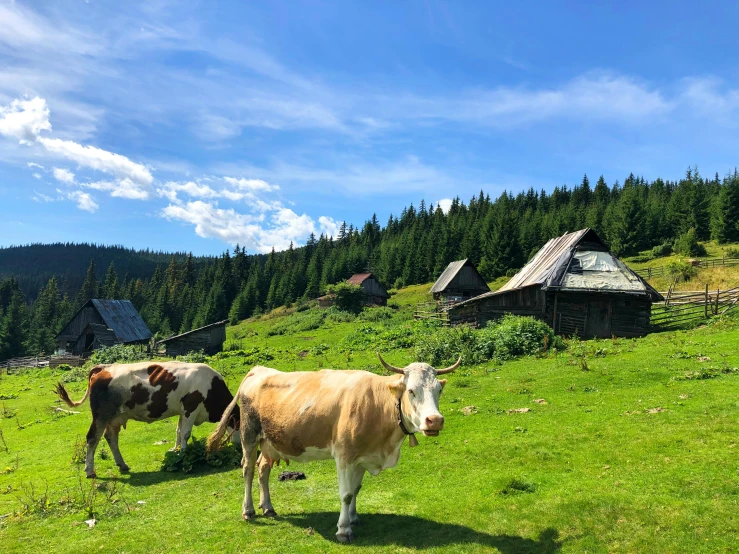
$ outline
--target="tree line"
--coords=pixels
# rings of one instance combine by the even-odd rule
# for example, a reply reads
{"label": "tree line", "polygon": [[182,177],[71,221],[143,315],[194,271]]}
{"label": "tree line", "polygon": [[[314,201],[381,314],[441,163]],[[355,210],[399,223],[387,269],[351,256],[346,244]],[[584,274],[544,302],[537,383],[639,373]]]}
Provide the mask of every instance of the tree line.
{"label": "tree line", "polygon": [[487,281],[516,271],[550,238],[585,227],[593,228],[618,256],[627,256],[686,237],[721,242],[739,242],[739,174],[736,170],[724,177],[703,178],[693,167],[679,181],[651,181],[630,174],[624,182],[608,185],[602,176],[592,186],[586,174],[579,185],[556,187],[551,193],[530,189],[515,195],[506,191],[494,200],[481,191],[466,203],[455,197],[446,213],[438,206],[421,201],[417,207],[411,204],[381,226],[375,214],[360,227],[342,224],[336,237],[311,235],[303,247],[254,256],[239,246],[217,258],[206,259],[185,255],[170,256],[168,264],[157,263],[149,277],[119,272],[113,260],[101,274],[93,258],[75,295],[60,290],[58,279],[52,276],[29,304],[16,277],[0,281],[0,358],[27,353],[49,352],[54,349],[54,337],[75,310],[90,298],[130,298],[152,331],[162,337],[225,319],[235,322],[276,307],[318,297],[329,285],[342,281],[356,272],[371,271],[388,289],[433,281],[452,260],[471,258]]}

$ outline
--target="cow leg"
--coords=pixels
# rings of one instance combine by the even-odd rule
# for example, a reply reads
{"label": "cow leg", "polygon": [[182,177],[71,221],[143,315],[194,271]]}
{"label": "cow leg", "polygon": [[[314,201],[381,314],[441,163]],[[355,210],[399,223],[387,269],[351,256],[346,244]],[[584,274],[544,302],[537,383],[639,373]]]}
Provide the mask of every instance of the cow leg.
{"label": "cow leg", "polygon": [[258,465],[260,494],[260,503],[259,507],[263,510],[264,515],[270,517],[274,517],[277,515],[272,505],[270,496],[269,485],[269,478],[273,462],[263,455],[259,459]]}
{"label": "cow leg", "polygon": [[107,442],[110,448],[116,464],[119,468],[121,472],[125,473],[129,471],[129,468],[123,459],[119,449],[118,438],[119,440],[120,425],[108,425],[105,430],[104,435]]}
{"label": "cow leg", "polygon": [[[245,444],[242,459],[242,470],[244,478],[245,490],[245,494],[242,509],[242,517],[248,521],[254,519],[256,514],[253,503],[252,488],[257,455],[257,450],[256,443]],[[244,438],[242,434],[242,439]]]}
{"label": "cow leg", "polygon": [[355,499],[356,493],[359,491],[365,470],[362,467],[354,465],[344,465],[337,461],[337,468],[339,484],[339,494],[341,502],[341,511],[337,526],[338,530],[336,536],[338,541],[344,543],[349,543],[353,539],[353,535],[351,527],[351,507]]}
{"label": "cow leg", "polygon": [[359,483],[354,491],[353,497],[350,506],[350,522],[353,526],[359,524],[360,519],[357,513],[356,506],[357,497],[359,492],[361,488],[361,483],[364,475],[364,471],[363,469],[361,475],[358,479]]}
{"label": "cow leg", "polygon": [[179,416],[177,424],[175,444],[174,445],[169,451],[176,451],[179,446],[180,448],[181,438],[180,440],[181,435],[181,431],[183,419],[183,416]]}
{"label": "cow leg", "polygon": [[95,420],[94,419],[86,436],[86,458],[85,469],[87,478],[95,478],[97,477],[94,466],[94,458],[97,447],[105,431],[106,425]]}
{"label": "cow leg", "polygon": [[192,415],[188,418],[183,418],[181,415],[179,419],[180,423],[178,426],[178,440],[180,448],[180,452],[184,453],[187,447],[188,442],[190,438],[195,419],[195,415]]}

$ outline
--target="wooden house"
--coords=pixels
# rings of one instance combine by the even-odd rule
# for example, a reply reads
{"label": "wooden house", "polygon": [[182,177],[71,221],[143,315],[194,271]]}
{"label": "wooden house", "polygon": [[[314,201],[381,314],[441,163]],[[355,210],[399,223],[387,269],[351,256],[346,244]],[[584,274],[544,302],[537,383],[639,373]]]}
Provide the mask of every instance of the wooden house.
{"label": "wooden house", "polygon": [[480,295],[490,291],[489,287],[472,262],[468,258],[450,263],[431,288],[431,292],[435,300],[443,302],[460,302]]}
{"label": "wooden house", "polygon": [[507,313],[534,316],[548,323],[557,334],[574,335],[586,338],[620,336],[626,337],[641,336],[648,333],[652,302],[664,300],[658,292],[611,253],[605,244],[592,229],[583,229],[550,240],[529,262],[526,266],[498,291],[490,292],[450,307],[448,311],[450,323],[471,322],[482,325]]}
{"label": "wooden house", "polygon": [[[390,296],[386,289],[382,286],[372,273],[363,273],[359,274],[355,274],[345,282],[362,287],[365,296],[364,305],[369,306],[377,305],[380,306],[387,306],[387,301]],[[317,298],[320,307],[327,308],[335,304],[335,294],[328,294]]]}
{"label": "wooden house", "polygon": [[221,351],[226,338],[226,326],[228,319],[215,323],[161,340],[157,344],[157,350],[163,344],[166,355],[173,357],[186,354],[190,352],[195,352],[202,351],[206,354],[211,355]]}
{"label": "wooden house", "polygon": [[360,286],[365,294],[365,305],[371,305],[387,306],[387,301],[390,296],[387,291],[374,276],[372,273],[362,273],[354,275],[347,280],[347,283]]}
{"label": "wooden house", "polygon": [[129,300],[119,300],[91,299],[83,305],[64,327],[60,333],[56,336],[57,346],[60,350],[69,351],[76,355],[84,354],[103,346],[111,346],[115,344],[147,344],[153,335],[133,305]]}

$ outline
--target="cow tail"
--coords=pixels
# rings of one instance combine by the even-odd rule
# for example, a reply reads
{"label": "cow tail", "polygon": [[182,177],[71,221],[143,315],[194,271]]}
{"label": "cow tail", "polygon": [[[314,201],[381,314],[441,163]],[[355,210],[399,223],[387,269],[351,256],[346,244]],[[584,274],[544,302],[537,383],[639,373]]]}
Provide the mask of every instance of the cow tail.
{"label": "cow tail", "polygon": [[62,382],[58,382],[54,390],[61,400],[70,407],[78,407],[88,398],[91,388],[91,381],[93,377],[103,369],[103,366],[95,366],[90,371],[88,375],[88,385],[84,395],[80,401],[72,401],[66,388]]}
{"label": "cow tail", "polygon": [[237,404],[240,391],[237,391],[237,393],[224,411],[217,427],[209,436],[207,440],[207,445],[206,447],[208,452],[213,452],[219,450],[221,446],[223,438],[225,434],[231,418],[231,414],[236,406]]}

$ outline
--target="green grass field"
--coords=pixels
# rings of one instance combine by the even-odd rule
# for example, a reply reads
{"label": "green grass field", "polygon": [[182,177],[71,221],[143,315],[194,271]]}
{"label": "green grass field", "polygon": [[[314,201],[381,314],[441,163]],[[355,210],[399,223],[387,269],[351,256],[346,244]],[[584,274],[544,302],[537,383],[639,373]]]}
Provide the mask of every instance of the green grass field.
{"label": "green grass field", "polygon": [[[189,474],[160,470],[167,449],[173,445],[176,419],[149,425],[131,422],[121,436],[121,450],[132,472],[121,476],[111,459],[98,451],[96,482],[85,480],[82,465],[72,460],[91,422],[88,403],[71,415],[55,412],[54,384],[67,372],[37,369],[0,378],[0,550],[4,552],[340,552],[500,552],[504,553],[587,552],[736,552],[739,539],[739,476],[737,469],[739,393],[739,320],[723,319],[694,330],[657,334],[636,340],[617,339],[567,343],[566,350],[500,363],[465,365],[452,375],[439,404],[447,426],[438,438],[419,437],[419,448],[403,447],[398,466],[375,477],[367,476],[357,504],[362,523],[354,529],[356,541],[348,547],[334,542],[339,505],[335,466],[331,461],[289,466],[307,473],[306,481],[278,482],[273,471],[271,496],[279,517],[246,523],[241,520],[243,481],[238,467],[205,468]],[[402,348],[402,331],[411,327],[411,307],[425,295],[428,285],[403,289],[390,300],[399,308],[366,313],[353,321],[335,321],[311,309],[296,315],[290,308],[229,328],[229,343],[242,351],[215,357],[208,362],[225,375],[232,392],[251,366],[258,362],[287,371],[329,367],[380,370],[374,351],[379,346],[390,363],[404,365],[414,360],[414,348]],[[81,397],[87,384],[82,380],[68,384],[73,398]],[[213,426],[196,427],[195,436],[203,439]],[[89,529],[90,512],[98,523]]]}

